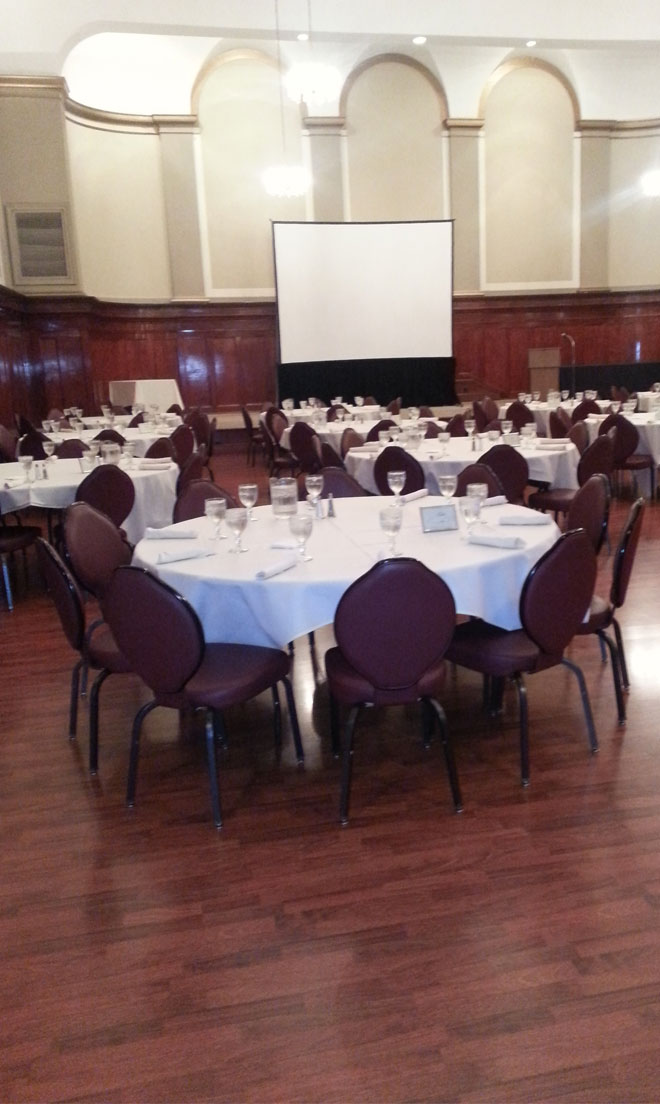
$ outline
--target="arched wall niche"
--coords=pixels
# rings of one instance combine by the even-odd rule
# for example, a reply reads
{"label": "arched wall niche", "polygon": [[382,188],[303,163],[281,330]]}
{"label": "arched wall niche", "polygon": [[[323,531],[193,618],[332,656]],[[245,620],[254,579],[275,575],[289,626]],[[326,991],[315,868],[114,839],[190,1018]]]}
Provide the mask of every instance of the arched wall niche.
{"label": "arched wall niche", "polygon": [[447,102],[442,85],[430,71],[414,60],[403,55],[386,54],[369,59],[357,67],[346,81],[340,100],[340,111],[346,122],[346,217],[356,220],[430,219],[447,217],[449,213],[446,136]]}
{"label": "arched wall niche", "polygon": [[483,118],[480,183],[481,290],[518,290],[571,288],[579,285],[579,259],[580,149],[576,134],[578,103],[572,88],[559,70],[539,60],[515,58],[497,69],[488,83],[480,104]]}

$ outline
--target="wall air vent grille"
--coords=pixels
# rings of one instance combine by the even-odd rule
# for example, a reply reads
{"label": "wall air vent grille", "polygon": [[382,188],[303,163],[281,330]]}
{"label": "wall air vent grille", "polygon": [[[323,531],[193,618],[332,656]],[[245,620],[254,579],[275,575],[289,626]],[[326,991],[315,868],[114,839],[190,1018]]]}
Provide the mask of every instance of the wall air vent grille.
{"label": "wall air vent grille", "polygon": [[37,285],[70,285],[75,283],[67,229],[66,212],[64,208],[42,208],[8,205],[6,209],[8,235],[14,286]]}

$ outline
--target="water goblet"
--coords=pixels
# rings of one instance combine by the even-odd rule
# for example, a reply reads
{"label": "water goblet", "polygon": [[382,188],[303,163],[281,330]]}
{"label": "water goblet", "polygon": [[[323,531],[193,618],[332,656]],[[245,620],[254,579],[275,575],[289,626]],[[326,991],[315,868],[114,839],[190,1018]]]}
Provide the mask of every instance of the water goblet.
{"label": "water goblet", "polygon": [[617,400],[611,402],[610,407],[610,412],[615,414],[620,412],[621,406],[621,402]]}
{"label": "water goblet", "polygon": [[447,451],[447,447],[449,443],[451,438],[451,434],[446,431],[440,431],[437,437],[437,441],[441,448],[441,455],[445,456]]}
{"label": "water goblet", "polygon": [[503,434],[508,434],[512,432],[513,428],[513,424],[512,420],[503,420],[501,428]]}
{"label": "water goblet", "polygon": [[453,497],[455,493],[457,484],[457,478],[456,474],[445,474],[443,475],[439,475],[437,479],[439,489],[442,496],[448,499]]}
{"label": "water goblet", "polygon": [[401,528],[402,520],[402,512],[397,506],[393,505],[381,509],[379,513],[379,520],[381,528],[388,538],[388,547],[386,553],[387,557],[396,557],[400,554],[396,551],[396,535]]}
{"label": "water goblet", "polygon": [[481,501],[477,496],[467,495],[460,499],[461,514],[466,525],[468,533],[468,539],[471,532],[479,517]]}
{"label": "water goblet", "polygon": [[359,407],[363,406],[364,402],[364,397],[359,395],[355,395],[354,398],[355,405]]}
{"label": "water goblet", "polygon": [[213,540],[226,539],[226,535],[221,532],[222,528],[222,523],[226,515],[226,500],[221,497],[216,498],[210,498],[205,501],[205,515],[211,522],[213,526]]}
{"label": "water goblet", "polygon": [[312,556],[307,553],[306,548],[306,543],[311,535],[313,527],[313,516],[310,510],[303,509],[289,518],[289,525],[290,531],[298,542],[298,553],[300,561],[305,562],[312,560]]}
{"label": "water goblet", "polygon": [[229,550],[230,553],[238,554],[248,551],[242,544],[241,537],[248,523],[248,514],[246,508],[239,507],[227,510],[225,518],[227,526],[234,536],[234,544]]}
{"label": "water goblet", "polygon": [[540,391],[533,391],[532,396],[533,401],[536,403],[540,402],[541,395]]}
{"label": "water goblet", "polygon": [[401,506],[401,494],[405,485],[406,477],[405,471],[400,471],[396,470],[387,472],[387,483],[389,488],[395,496],[395,505]]}
{"label": "water goblet", "polygon": [[488,497],[488,486],[486,483],[477,482],[466,485],[466,496],[476,499],[478,504],[477,509],[477,518],[479,518],[482,505]]}
{"label": "water goblet", "polygon": [[126,468],[132,468],[135,449],[134,442],[127,442],[122,447],[122,459],[124,460]]}
{"label": "water goblet", "polygon": [[52,429],[52,420],[42,420],[42,430],[46,433],[50,433]]}
{"label": "water goblet", "polygon": [[378,440],[380,445],[383,446],[389,444],[390,440],[390,431],[387,429],[378,431]]}
{"label": "water goblet", "polygon": [[95,440],[91,440],[88,445],[90,455],[94,458],[98,457],[99,452],[100,448],[100,442]]}
{"label": "water goblet", "polygon": [[324,478],[322,474],[314,473],[307,473],[305,476],[305,485],[311,509],[314,515],[318,516],[318,506],[323,488]]}
{"label": "water goblet", "polygon": [[517,397],[519,402],[524,403],[526,402],[526,393],[522,392],[520,392]]}
{"label": "water goblet", "polygon": [[247,516],[248,522],[256,520],[252,512],[253,508],[257,501],[258,497],[258,488],[257,484],[251,483],[242,483],[238,485],[238,496],[242,505],[247,508]]}
{"label": "water goblet", "polygon": [[561,395],[561,400],[565,402],[566,401],[568,400],[569,396],[569,390],[565,389],[562,389],[560,393]]}
{"label": "water goblet", "polygon": [[60,430],[60,419],[53,419],[51,421],[52,433],[58,434]]}
{"label": "water goblet", "polygon": [[31,482],[33,474],[32,472],[33,458],[31,455],[21,455],[19,459],[24,471],[25,482]]}
{"label": "water goblet", "polygon": [[55,443],[51,440],[42,440],[42,445],[47,461],[51,459],[54,453],[55,449]]}

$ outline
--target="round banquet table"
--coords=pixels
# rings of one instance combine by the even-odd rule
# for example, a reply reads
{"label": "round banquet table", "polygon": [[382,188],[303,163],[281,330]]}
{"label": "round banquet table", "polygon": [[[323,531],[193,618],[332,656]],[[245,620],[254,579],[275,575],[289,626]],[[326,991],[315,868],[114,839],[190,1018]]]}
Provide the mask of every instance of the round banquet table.
{"label": "round banquet table", "polygon": [[[497,443],[480,437],[477,442],[480,447],[473,451],[471,439],[464,437],[452,437],[444,453],[437,440],[429,439],[422,441],[420,448],[411,453],[421,464],[429,491],[438,493],[437,476],[445,474],[458,474],[469,464],[480,461],[490,446]],[[518,448],[527,461],[530,481],[546,483],[550,486],[578,489],[577,470],[579,455],[577,448],[569,441],[559,442],[538,442],[532,447]],[[371,446],[363,446],[349,450],[344,461],[348,472],[370,493],[378,493],[373,473],[375,460],[381,447],[375,444]]]}
{"label": "round banquet table", "polygon": [[[142,540],[135,549],[133,563],[153,572],[184,596],[199,614],[207,641],[234,642],[282,647],[295,638],[333,622],[338,601],[349,585],[383,556],[386,543],[379,526],[379,510],[394,499],[375,496],[334,500],[335,517],[316,520],[307,550],[313,558],[263,580],[256,573],[295,555],[286,519],[274,519],[270,506],[257,507],[242,540],[248,551],[240,556],[228,552],[233,539],[213,541],[210,522],[204,517],[175,527],[192,535],[190,540]],[[446,502],[438,497],[427,496],[403,505],[403,524],[397,539],[397,551],[420,560],[446,580],[460,613],[480,617],[504,628],[520,627],[518,606],[521,587],[532,565],[555,543],[559,530],[548,514],[544,524],[500,526],[499,517],[532,514],[528,509],[507,504],[485,508],[486,531],[522,538],[522,548],[504,549],[468,543],[460,520],[458,530],[422,534],[419,508]],[[199,557],[159,563],[160,558],[192,555]],[[289,549],[272,547],[273,543],[287,544]]]}
{"label": "round banquet table", "polygon": [[[330,444],[339,454],[343,432],[348,428],[352,428],[365,439],[369,432],[382,419],[368,417],[360,421],[352,419],[350,420],[315,423],[311,420],[308,424],[314,429],[322,443]],[[284,429],[280,443],[286,449],[290,449],[291,425]],[[445,429],[446,421],[438,421],[434,419],[418,419],[421,427],[429,421],[435,421],[439,428]],[[403,426],[407,424],[398,415],[391,419],[397,424]],[[390,414],[385,416],[390,419]]]}
{"label": "round banquet table", "polygon": [[[55,459],[40,463],[40,467],[46,465],[49,479],[39,479],[26,483],[22,466],[19,462],[3,464],[0,470],[0,514],[22,509],[30,506],[56,510],[64,509],[74,501],[78,486],[86,475],[78,459]],[[127,469],[135,487],[135,503],[123,526],[129,541],[134,544],[141,539],[148,526],[161,527],[171,521],[175,497],[175,490],[179,469],[175,463],[167,463],[155,468],[143,469],[139,468],[140,460]]]}

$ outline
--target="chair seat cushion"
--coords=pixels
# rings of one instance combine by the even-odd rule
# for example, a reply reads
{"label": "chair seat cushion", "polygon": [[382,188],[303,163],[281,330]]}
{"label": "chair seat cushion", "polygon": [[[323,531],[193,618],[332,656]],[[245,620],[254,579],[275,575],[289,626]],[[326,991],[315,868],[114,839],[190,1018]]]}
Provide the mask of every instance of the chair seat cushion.
{"label": "chair seat cushion", "polygon": [[423,697],[438,697],[444,685],[446,665],[443,659],[432,665],[415,684],[398,688],[379,688],[373,685],[370,680],[361,675],[343,656],[339,649],[335,647],[326,652],[325,663],[330,692],[336,700],[346,705],[364,703],[380,705],[405,704],[414,702]]}
{"label": "chair seat cushion", "polygon": [[578,630],[578,635],[589,635],[607,629],[611,624],[615,612],[610,602],[594,594],[591,602],[587,619],[583,623]]}
{"label": "chair seat cushion", "polygon": [[543,656],[540,650],[523,629],[515,630],[505,630],[478,619],[458,625],[446,654],[448,660],[466,668],[495,677],[506,677],[517,673],[532,672],[554,665],[557,659]]}
{"label": "chair seat cushion", "polygon": [[529,496],[527,505],[531,508],[539,510],[548,510],[556,512],[567,512],[575,495],[575,490],[567,488],[554,488],[550,489],[538,491]]}
{"label": "chair seat cushion", "polygon": [[630,456],[618,466],[620,469],[632,471],[639,470],[644,470],[655,465],[653,457],[649,454],[644,454],[638,453]]}
{"label": "chair seat cushion", "polygon": [[237,703],[245,701],[269,688],[289,674],[290,662],[286,653],[275,648],[238,644],[210,643],[206,647],[201,665],[185,685],[185,696],[190,704],[219,710]]}
{"label": "chair seat cushion", "polygon": [[0,525],[0,553],[7,554],[26,548],[41,536],[41,531],[37,526],[15,525]]}

